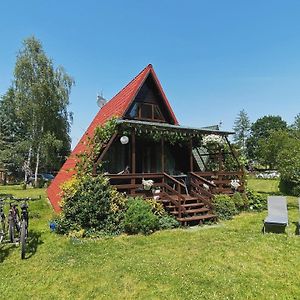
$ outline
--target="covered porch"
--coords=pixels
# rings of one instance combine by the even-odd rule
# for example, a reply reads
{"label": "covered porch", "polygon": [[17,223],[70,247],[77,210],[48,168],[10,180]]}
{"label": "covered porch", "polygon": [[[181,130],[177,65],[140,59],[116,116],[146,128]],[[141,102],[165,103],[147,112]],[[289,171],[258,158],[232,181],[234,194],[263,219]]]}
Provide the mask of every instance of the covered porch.
{"label": "covered porch", "polygon": [[[221,131],[216,128],[194,128],[168,124],[131,120],[118,120],[118,129],[101,153],[95,165],[94,172],[100,166],[101,170],[109,177],[111,184],[115,186],[117,190],[131,196],[141,195],[145,197],[158,199],[177,216],[179,220],[194,219],[200,216],[195,214],[201,212],[201,218],[212,216],[211,214],[202,214],[212,210],[211,200],[214,194],[232,194],[237,191],[244,192],[243,170],[228,139],[229,132]],[[220,144],[205,142],[205,137],[218,136]],[[149,190],[143,184],[146,180],[150,180],[154,183]],[[232,182],[238,182],[238,186],[233,189]]]}

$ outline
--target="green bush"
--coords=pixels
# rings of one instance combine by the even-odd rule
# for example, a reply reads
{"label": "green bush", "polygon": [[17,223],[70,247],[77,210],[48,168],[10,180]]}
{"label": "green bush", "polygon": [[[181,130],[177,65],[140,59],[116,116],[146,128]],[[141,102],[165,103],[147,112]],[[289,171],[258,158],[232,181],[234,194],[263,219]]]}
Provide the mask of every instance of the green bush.
{"label": "green bush", "polygon": [[298,197],[300,197],[300,183],[299,185],[295,185],[292,189],[292,195]]}
{"label": "green bush", "polygon": [[27,185],[25,181],[21,183],[20,186],[22,190],[26,190],[27,189]]}
{"label": "green bush", "polygon": [[280,179],[281,177],[279,188],[282,193],[295,196],[300,196],[300,150],[299,152],[300,146],[300,140],[295,134],[286,139],[283,149],[280,152],[278,156],[279,157],[278,162],[278,169],[280,173]]}
{"label": "green bush", "polygon": [[159,223],[159,228],[163,230],[166,229],[171,229],[179,227],[180,224],[179,223],[173,216],[166,214],[161,217],[160,216]]}
{"label": "green bush", "polygon": [[153,213],[151,205],[141,198],[132,198],[128,200],[127,209],[125,213],[124,222],[124,228],[126,233],[133,234],[139,234],[137,233],[149,234],[159,229],[159,217]]}
{"label": "green bush", "polygon": [[254,191],[250,189],[246,189],[246,195],[248,199],[248,204],[250,209],[253,210],[261,211],[266,209],[267,207],[267,195],[264,195]]}
{"label": "green bush", "polygon": [[123,231],[122,225],[126,206],[126,200],[125,196],[117,192],[109,183],[108,178],[102,175],[94,176],[86,174],[78,178],[74,177],[62,186],[62,200],[61,204],[62,208],[62,213],[60,218],[56,220],[58,226],[57,231],[60,233],[68,233],[71,231],[79,231],[83,229],[87,232],[102,232],[106,234],[117,234]]}
{"label": "green bush", "polygon": [[213,198],[214,211],[220,219],[232,219],[233,216],[237,214],[237,210],[235,206],[235,204],[233,200],[230,196],[221,194],[219,195],[215,195],[214,200]]}
{"label": "green bush", "polygon": [[233,196],[232,197],[233,203],[234,201],[235,206],[238,211],[243,211],[241,210],[245,209],[246,205],[244,199],[240,193],[239,192],[235,192]]}
{"label": "green bush", "polygon": [[300,195],[300,183],[290,182],[292,181],[286,180],[281,178],[279,185],[279,190],[284,194],[299,197]]}

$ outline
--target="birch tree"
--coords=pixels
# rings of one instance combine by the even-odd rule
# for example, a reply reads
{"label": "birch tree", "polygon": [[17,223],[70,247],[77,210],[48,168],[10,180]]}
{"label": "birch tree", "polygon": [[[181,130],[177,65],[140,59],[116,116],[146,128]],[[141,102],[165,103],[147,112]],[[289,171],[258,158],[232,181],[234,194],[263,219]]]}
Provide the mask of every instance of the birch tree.
{"label": "birch tree", "polygon": [[[41,42],[33,37],[31,37],[23,41],[23,48],[18,52],[14,73],[14,80],[13,85],[16,104],[16,112],[18,116],[22,121],[26,129],[27,153],[26,161],[24,162],[25,168],[29,168],[34,167],[35,181],[37,185],[37,175],[39,170],[41,159],[49,154],[50,145],[54,151],[58,151],[64,145],[70,148],[70,141],[69,134],[71,118],[71,114],[68,110],[70,92],[74,82],[72,78],[68,75],[62,67],[55,68],[51,59],[47,57],[43,49]],[[25,180],[27,180],[28,173],[25,171]]]}

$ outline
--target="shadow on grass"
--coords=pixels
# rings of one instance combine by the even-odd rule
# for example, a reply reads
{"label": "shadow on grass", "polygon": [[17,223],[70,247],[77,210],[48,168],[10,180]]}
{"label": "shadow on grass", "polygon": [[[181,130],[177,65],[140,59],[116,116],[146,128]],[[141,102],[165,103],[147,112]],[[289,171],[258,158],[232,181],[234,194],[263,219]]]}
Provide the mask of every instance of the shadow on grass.
{"label": "shadow on grass", "polygon": [[36,252],[39,245],[43,244],[43,242],[41,239],[41,235],[39,232],[33,231],[29,231],[26,248],[26,252],[25,259],[30,259]]}
{"label": "shadow on grass", "polygon": [[292,222],[295,226],[295,235],[300,235],[300,229],[299,222]]}
{"label": "shadow on grass", "polygon": [[2,243],[0,247],[0,263],[3,263],[4,261],[16,247],[15,248],[15,244],[12,244]]}
{"label": "shadow on grass", "polygon": [[[26,246],[26,250],[25,259],[30,259],[37,251],[38,246],[44,243],[41,239],[41,234],[35,231],[30,231],[27,239]],[[0,246],[0,263],[4,262],[5,259],[14,251],[20,251],[20,245],[16,245],[15,243],[5,242],[3,242]]]}

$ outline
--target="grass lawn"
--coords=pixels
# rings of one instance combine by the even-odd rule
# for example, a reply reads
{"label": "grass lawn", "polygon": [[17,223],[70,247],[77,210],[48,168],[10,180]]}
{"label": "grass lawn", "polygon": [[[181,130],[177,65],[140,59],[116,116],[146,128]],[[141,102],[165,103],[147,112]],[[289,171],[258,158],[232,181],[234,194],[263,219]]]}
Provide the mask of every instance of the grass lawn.
{"label": "grass lawn", "polygon": [[[300,245],[300,237],[294,235],[295,227],[294,223],[299,219],[296,198],[289,197],[289,209],[290,225],[287,230],[287,234],[261,234],[262,222],[267,213],[244,213],[231,220],[216,225],[158,232],[149,236],[123,236],[98,240],[74,240],[48,232],[48,221],[53,213],[46,199],[44,190],[33,190],[22,191],[16,186],[11,187],[0,187],[0,193],[10,193],[20,196],[35,196],[41,194],[43,199],[30,203],[30,212],[32,217],[30,221],[31,237],[27,259],[19,260],[20,250],[16,245],[0,245],[0,298],[7,299],[300,299],[300,287],[299,283],[300,265],[299,253]],[[273,194],[277,192],[277,180],[263,180],[251,179],[248,185],[259,191]]]}

